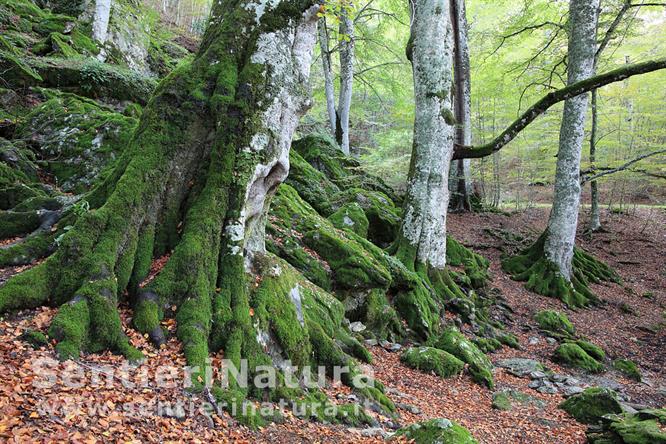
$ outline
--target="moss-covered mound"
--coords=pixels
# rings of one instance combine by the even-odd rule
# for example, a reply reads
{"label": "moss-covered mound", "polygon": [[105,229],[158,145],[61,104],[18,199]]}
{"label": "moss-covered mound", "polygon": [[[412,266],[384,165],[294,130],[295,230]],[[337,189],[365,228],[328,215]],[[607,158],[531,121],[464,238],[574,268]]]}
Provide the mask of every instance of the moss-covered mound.
{"label": "moss-covered mound", "polygon": [[575,329],[574,326],[565,314],[554,310],[544,310],[537,313],[534,318],[541,330],[552,336],[559,337],[573,337],[575,333]]}
{"label": "moss-covered mound", "polygon": [[401,429],[396,432],[395,437],[403,437],[414,442],[421,444],[477,444],[477,442],[468,430],[461,426],[447,419],[439,418],[417,423]]}
{"label": "moss-covered mound", "polygon": [[409,347],[401,356],[401,361],[410,367],[426,372],[432,372],[437,375],[445,378],[457,375],[464,369],[464,362],[447,352],[439,349],[428,347]]}
{"label": "moss-covered mound", "polygon": [[42,167],[42,171],[52,176],[59,188],[66,192],[79,194],[89,189],[95,181],[103,179],[113,168],[115,160],[121,156],[131,137],[137,122],[135,118],[122,115],[89,99],[65,93],[60,94],[48,93],[49,99],[26,116],[16,130],[16,136],[21,139],[30,141],[31,146]]}
{"label": "moss-covered mound", "polygon": [[577,343],[571,342],[567,342],[558,346],[554,353],[553,358],[556,361],[569,366],[582,369],[594,373],[602,372],[604,370],[604,366]]}
{"label": "moss-covered mound", "polygon": [[582,393],[578,394],[571,397],[558,406],[566,411],[578,421],[584,423],[591,424],[600,423],[605,415],[622,413],[622,409],[615,392],[605,388],[596,387],[587,389]]}
{"label": "moss-covered mound", "polygon": [[592,444],[666,444],[666,409],[646,409],[634,414],[628,414],[613,416],[606,420],[600,427],[590,428],[587,435],[588,442]]}
{"label": "moss-covered mound", "polygon": [[487,356],[473,343],[466,338],[459,330],[454,327],[449,327],[441,334],[432,340],[432,345],[437,348],[448,352],[469,365],[469,369],[473,379],[477,382],[485,385],[491,389],[494,385],[492,372],[493,366]]}
{"label": "moss-covered mound", "polygon": [[521,281],[526,281],[525,288],[543,295],[558,298],[571,307],[583,307],[598,303],[599,299],[589,288],[590,283],[611,282],[621,282],[618,274],[606,264],[579,248],[575,247],[572,262],[571,281],[567,280],[560,272],[558,266],[545,257],[544,247],[548,231],[545,231],[534,244],[515,256],[502,260],[502,268],[516,280]]}
{"label": "moss-covered mound", "polygon": [[626,376],[638,382],[642,382],[642,376],[639,368],[635,362],[631,360],[623,359],[618,359],[613,362],[613,368],[620,372]]}

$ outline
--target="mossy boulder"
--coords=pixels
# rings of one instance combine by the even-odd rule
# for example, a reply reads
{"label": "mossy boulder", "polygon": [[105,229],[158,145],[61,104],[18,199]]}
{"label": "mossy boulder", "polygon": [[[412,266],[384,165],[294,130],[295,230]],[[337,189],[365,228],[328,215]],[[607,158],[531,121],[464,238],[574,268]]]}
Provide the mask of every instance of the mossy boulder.
{"label": "mossy boulder", "polygon": [[25,117],[24,121],[17,129],[17,136],[29,140],[46,173],[53,175],[61,189],[66,192],[80,193],[89,189],[94,182],[104,177],[111,171],[115,159],[119,158],[129,141],[138,120],[120,114],[89,99],[69,94],[56,94]]}
{"label": "mossy boulder", "polygon": [[617,415],[609,418],[600,428],[589,429],[587,434],[588,442],[592,444],[666,444],[666,409],[646,409],[634,414]]}
{"label": "mossy boulder", "polygon": [[426,372],[432,372],[437,375],[445,378],[454,376],[462,372],[465,363],[448,352],[442,350],[430,347],[409,347],[401,356],[401,361],[412,368]]}
{"label": "mossy boulder", "polygon": [[575,343],[565,343],[558,346],[553,355],[554,360],[568,366],[582,369],[590,372],[597,373],[602,372],[604,369],[603,365],[590,355],[579,345]]}
{"label": "mossy boulder", "polygon": [[605,415],[622,413],[622,408],[615,392],[606,388],[594,387],[587,389],[582,393],[570,397],[558,406],[574,417],[577,421],[588,424],[600,423]]}
{"label": "mossy boulder", "polygon": [[449,327],[433,340],[431,345],[437,348],[448,352],[469,365],[469,369],[473,379],[477,382],[486,386],[492,388],[494,384],[492,371],[493,365],[485,354],[473,343],[466,338],[459,330],[454,327]]}
{"label": "mossy boulder", "polygon": [[544,310],[537,313],[534,318],[540,328],[547,333],[557,337],[571,337],[575,334],[575,330],[574,326],[565,314],[554,310]]}
{"label": "mossy boulder", "polygon": [[[602,348],[590,342],[583,340],[577,340],[572,343],[577,345],[585,351],[589,355],[593,358],[598,361],[602,361],[605,359],[606,355]],[[569,342],[573,341],[566,341]]]}
{"label": "mossy boulder", "polygon": [[362,208],[358,203],[353,202],[344,205],[331,215],[329,219],[337,229],[350,230],[362,237],[367,238],[369,222]]}
{"label": "mossy boulder", "polygon": [[22,334],[20,338],[24,341],[31,345],[34,349],[38,349],[49,344],[48,338],[45,334],[40,331],[34,330],[27,330]]}
{"label": "mossy boulder", "polygon": [[623,359],[618,359],[613,362],[613,368],[620,372],[626,376],[638,382],[642,382],[642,376],[639,368],[636,363],[631,360]]}
{"label": "mossy boulder", "polygon": [[398,430],[394,436],[397,437],[403,437],[414,442],[421,444],[478,444],[469,431],[463,427],[447,419],[439,418],[413,424],[407,427]]}

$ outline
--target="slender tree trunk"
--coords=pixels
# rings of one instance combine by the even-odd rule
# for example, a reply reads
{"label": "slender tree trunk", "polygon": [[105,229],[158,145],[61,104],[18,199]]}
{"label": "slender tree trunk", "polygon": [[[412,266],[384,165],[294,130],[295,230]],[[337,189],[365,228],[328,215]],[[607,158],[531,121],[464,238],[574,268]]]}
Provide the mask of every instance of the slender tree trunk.
{"label": "slender tree trunk", "polygon": [[322,65],[325,84],[325,95],[331,135],[335,138],[337,126],[337,120],[335,98],[335,93],[331,63],[331,59],[329,47],[329,39],[327,26],[325,17],[320,20],[318,32],[319,42],[322,60]]}
{"label": "slender tree trunk", "polygon": [[[471,145],[471,78],[465,0],[450,0],[451,17],[454,39],[454,87],[453,91],[456,126],[455,144],[465,146]],[[458,211],[471,211],[470,195],[471,191],[471,159],[461,159],[452,162],[449,182],[452,201],[452,208]]]}
{"label": "slender tree trunk", "polygon": [[[560,142],[557,161],[553,203],[544,248],[546,258],[556,265],[562,276],[570,281],[580,201],[580,174],[581,154],[584,137],[588,98],[587,93],[569,99],[565,102],[560,134]],[[594,62],[596,50],[596,33],[599,9],[599,0],[570,0],[570,30],[568,50],[568,85],[591,77],[594,73]]]}
{"label": "slender tree trunk", "polygon": [[348,11],[343,7],[339,30],[342,40],[340,44],[340,87],[338,105],[338,127],[337,138],[342,150],[346,155],[350,155],[349,128],[349,122],[352,97],[353,75],[354,55],[355,57],[354,27],[353,20]]}
{"label": "slender tree trunk", "polygon": [[[592,167],[595,167],[596,157],[596,147],[598,127],[598,90],[593,90],[591,94],[591,102],[592,116],[590,140],[589,155],[589,161]],[[590,183],[590,198],[591,204],[589,228],[592,232],[597,231],[601,228],[599,201],[598,184],[596,180],[592,180]]]}
{"label": "slender tree trunk", "polygon": [[407,50],[413,69],[416,113],[414,127],[413,148],[404,207],[404,215],[399,235],[397,256],[409,267],[423,267],[427,269],[444,270],[446,263],[446,214],[449,201],[448,178],[455,134],[455,124],[451,100],[453,49],[453,34],[450,19],[449,0],[416,0],[413,5],[410,43]]}
{"label": "slender tree trunk", "polygon": [[106,41],[111,9],[111,0],[95,0],[95,7],[92,28],[92,33],[93,39],[102,44]]}

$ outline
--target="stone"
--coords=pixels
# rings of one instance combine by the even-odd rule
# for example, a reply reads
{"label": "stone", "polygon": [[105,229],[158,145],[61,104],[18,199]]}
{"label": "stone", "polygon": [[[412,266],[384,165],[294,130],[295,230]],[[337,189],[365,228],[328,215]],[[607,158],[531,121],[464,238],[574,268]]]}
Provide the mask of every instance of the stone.
{"label": "stone", "polygon": [[562,392],[565,397],[569,397],[580,393],[583,393],[584,389],[582,387],[576,386],[565,386],[562,390]]}
{"label": "stone", "polygon": [[469,431],[463,427],[445,418],[438,418],[413,424],[407,427],[400,429],[396,432],[395,436],[399,436],[420,444],[478,444]]}
{"label": "stone", "polygon": [[557,343],[557,340],[555,338],[551,337],[547,337],[546,340],[548,344],[553,345]]}
{"label": "stone", "polygon": [[364,341],[366,345],[370,346],[374,346],[378,345],[378,341],[376,339],[372,338],[371,339],[367,339]]}
{"label": "stone", "polygon": [[384,438],[384,439],[389,437],[389,435],[385,430],[380,427],[373,427],[369,428],[363,429],[360,430],[360,434],[364,437],[379,437]]}
{"label": "stone", "polygon": [[581,393],[570,397],[558,406],[574,417],[577,421],[588,424],[595,424],[601,422],[605,415],[622,413],[622,407],[615,392],[606,388],[598,387],[593,387],[585,390]]}
{"label": "stone", "polygon": [[540,341],[538,337],[532,336],[530,338],[529,336],[528,343],[530,345],[537,345]]}
{"label": "stone", "polygon": [[510,358],[508,359],[499,360],[498,365],[499,367],[506,368],[508,372],[516,376],[523,377],[531,374],[532,372],[541,371],[545,368],[537,361],[532,359],[524,358]]}
{"label": "stone", "polygon": [[540,371],[534,371],[529,374],[531,379],[542,379],[546,377],[546,375],[544,372]]}
{"label": "stone", "polygon": [[355,333],[358,333],[363,331],[366,330],[366,326],[362,323],[358,321],[350,323],[350,327],[351,331]]}
{"label": "stone", "polygon": [[551,386],[545,385],[538,388],[537,389],[538,392],[545,394],[554,394],[558,393],[558,388],[554,386]]}

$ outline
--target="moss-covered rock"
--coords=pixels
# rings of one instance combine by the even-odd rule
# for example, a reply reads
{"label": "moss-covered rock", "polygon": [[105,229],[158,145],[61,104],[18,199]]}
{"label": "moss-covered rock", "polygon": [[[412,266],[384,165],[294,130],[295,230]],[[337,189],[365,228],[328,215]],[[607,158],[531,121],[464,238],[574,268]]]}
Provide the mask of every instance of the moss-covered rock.
{"label": "moss-covered rock", "polygon": [[590,372],[597,373],[603,371],[603,365],[590,355],[576,343],[564,343],[557,347],[554,353],[553,357],[556,361],[569,366],[579,368]]}
{"label": "moss-covered rock", "polygon": [[576,340],[574,343],[584,350],[585,352],[593,358],[598,361],[602,361],[605,359],[606,355],[603,349],[596,345],[584,340]]}
{"label": "moss-covered rock", "polygon": [[602,421],[604,415],[622,413],[622,408],[618,400],[615,392],[609,389],[597,387],[587,389],[582,393],[572,396],[558,406],[574,417],[577,421],[589,424],[594,424]]}
{"label": "moss-covered rock", "polygon": [[494,384],[492,371],[493,367],[487,356],[473,343],[466,338],[459,330],[454,327],[450,327],[432,341],[432,346],[448,352],[457,357],[469,365],[469,369],[473,379],[477,382],[492,388]]}
{"label": "moss-covered rock", "polygon": [[103,179],[111,170],[115,160],[120,156],[127,145],[137,121],[98,104],[89,99],[65,93],[54,95],[26,116],[23,123],[17,128],[17,136],[30,141],[46,172],[54,176],[61,189],[67,192],[80,193],[90,188],[95,181]]}
{"label": "moss-covered rock", "polygon": [[49,343],[48,339],[46,335],[40,331],[34,330],[27,330],[21,335],[21,339],[31,345],[35,349],[39,349],[40,347],[47,346]]}
{"label": "moss-covered rock", "polygon": [[618,359],[613,362],[613,368],[620,372],[626,376],[638,382],[642,382],[642,376],[639,368],[635,362],[631,360],[623,359]]}
{"label": "moss-covered rock", "polygon": [[599,428],[589,428],[587,436],[588,442],[592,444],[666,444],[666,410],[662,409],[646,409],[634,414],[617,415],[610,418]]}
{"label": "moss-covered rock", "polygon": [[401,361],[410,367],[426,372],[432,372],[439,376],[446,378],[454,376],[462,372],[464,365],[462,361],[451,354],[445,351],[439,349],[428,347],[409,347],[401,356]]}
{"label": "moss-covered rock", "polygon": [[481,351],[485,353],[491,353],[498,350],[502,347],[502,343],[498,339],[494,338],[478,338],[473,341]]}
{"label": "moss-covered rock", "polygon": [[477,444],[477,442],[468,430],[457,424],[447,419],[440,418],[413,424],[407,427],[400,429],[396,432],[395,437],[403,437],[414,442],[421,444]]}
{"label": "moss-covered rock", "polygon": [[508,394],[504,392],[498,392],[493,394],[492,405],[494,409],[505,411],[511,410],[512,406],[511,400]]}
{"label": "moss-covered rock", "polygon": [[575,333],[575,329],[573,325],[566,315],[554,310],[544,310],[537,313],[534,318],[540,329],[548,333],[557,337],[572,337]]}
{"label": "moss-covered rock", "polygon": [[368,230],[369,222],[362,208],[358,203],[353,202],[343,205],[328,218],[337,229],[350,230],[360,236],[365,238],[368,234]]}

